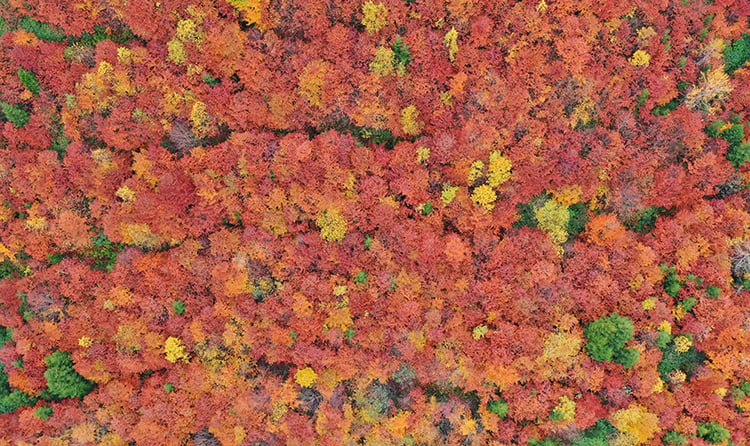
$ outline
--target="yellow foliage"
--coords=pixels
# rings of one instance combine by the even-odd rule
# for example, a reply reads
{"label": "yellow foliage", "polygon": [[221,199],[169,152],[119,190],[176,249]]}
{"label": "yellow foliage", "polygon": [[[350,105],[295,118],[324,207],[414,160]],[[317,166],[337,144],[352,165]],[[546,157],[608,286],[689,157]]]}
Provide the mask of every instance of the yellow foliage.
{"label": "yellow foliage", "polygon": [[317,375],[315,371],[310,367],[306,367],[297,371],[295,375],[295,380],[300,386],[305,387],[311,387],[315,383],[317,379]]}
{"label": "yellow foliage", "polygon": [[200,101],[195,101],[191,109],[190,120],[196,135],[200,137],[204,136],[207,134],[210,121],[206,104]]}
{"label": "yellow foliage", "polygon": [[132,190],[127,186],[121,186],[116,192],[116,196],[121,199],[125,201],[131,201],[135,200],[136,196],[135,192]]}
{"label": "yellow foliage", "polygon": [[167,360],[173,363],[175,363],[180,360],[187,362],[188,356],[185,350],[185,346],[179,338],[169,336],[164,345],[164,352]]}
{"label": "yellow foliage", "polygon": [[481,160],[477,160],[471,164],[467,178],[471,184],[483,175],[484,164]]}
{"label": "yellow foliage", "polygon": [[651,58],[651,55],[645,51],[640,49],[635,51],[633,55],[629,58],[629,62],[634,66],[648,66]]}
{"label": "yellow foliage", "polygon": [[45,217],[39,216],[32,216],[27,219],[25,225],[26,229],[36,231],[41,231],[47,228],[47,221]]}
{"label": "yellow foliage", "polygon": [[567,421],[571,421],[575,418],[576,403],[572,400],[566,396],[562,396],[559,401],[559,404],[553,409],[553,413],[559,416],[562,420]]}
{"label": "yellow foliage", "polygon": [[445,185],[441,194],[441,200],[446,204],[450,204],[454,200],[459,187],[453,186]]}
{"label": "yellow foliage", "polygon": [[497,151],[490,152],[488,171],[488,184],[493,187],[499,186],[509,180],[511,176],[512,162],[507,158],[503,156]]}
{"label": "yellow foliage", "polygon": [[199,29],[196,23],[191,19],[179,20],[175,33],[175,37],[181,41],[185,42],[190,41],[190,42],[199,43],[206,39],[206,33]]}
{"label": "yellow foliage", "polygon": [[580,202],[582,194],[582,190],[581,186],[576,184],[577,185],[568,185],[554,191],[552,191],[553,199],[559,203],[568,206],[570,206],[579,202]]}
{"label": "yellow foliage", "polygon": [[661,393],[665,389],[665,385],[664,381],[660,378],[658,378],[657,381],[652,388],[652,392],[657,393]]}
{"label": "yellow foliage", "polygon": [[452,99],[452,95],[450,91],[447,91],[440,93],[440,102],[447,106],[452,106],[453,104]]}
{"label": "yellow foliage", "polygon": [[686,94],[685,99],[686,106],[691,109],[700,109],[712,112],[717,108],[712,105],[714,101],[722,101],[726,99],[732,91],[732,87],[729,77],[726,73],[723,65],[711,69],[706,73],[702,73],[703,81],[701,85],[695,87]]}
{"label": "yellow foliage", "polygon": [[338,209],[328,209],[330,210],[323,211],[316,221],[317,226],[321,229],[321,236],[324,240],[331,241],[341,241],[344,237],[347,231],[348,225],[346,220]]}
{"label": "yellow foliage", "polygon": [[417,351],[422,351],[426,343],[426,337],[422,331],[410,331],[407,336],[409,340],[414,346]]}
{"label": "yellow foliage", "polygon": [[671,334],[672,330],[672,328],[671,323],[665,320],[660,323],[657,328],[659,330],[669,334]]}
{"label": "yellow foliage", "polygon": [[131,62],[132,60],[132,52],[129,48],[123,47],[119,47],[117,50],[117,58],[119,63],[123,64],[127,64]]}
{"label": "yellow foliage", "polygon": [[421,130],[422,125],[417,120],[419,116],[419,112],[414,105],[411,105],[401,110],[400,124],[404,133],[411,136],[415,136],[419,134]]}
{"label": "yellow foliage", "polygon": [[584,125],[589,123],[592,119],[596,109],[594,102],[590,98],[586,97],[580,103],[576,105],[571,115],[570,126],[574,128],[580,125]]}
{"label": "yellow foliage", "polygon": [[172,39],[167,43],[168,55],[168,59],[176,64],[180,65],[186,62],[187,56],[184,46],[182,42],[176,39]]}
{"label": "yellow foliage", "polygon": [[311,105],[318,106],[322,103],[322,97],[323,87],[325,80],[325,76],[329,68],[328,64],[322,60],[314,60],[307,65],[303,70],[299,78],[299,83],[300,93],[307,98]]}
{"label": "yellow foliage", "polygon": [[538,222],[538,227],[550,237],[555,244],[561,244],[566,241],[568,236],[567,231],[567,227],[569,219],[569,214],[568,207],[554,200],[547,200],[543,206],[534,212]]}
{"label": "yellow foliage", "polygon": [[637,30],[637,34],[639,39],[644,41],[647,40],[652,37],[656,36],[657,34],[653,27],[649,26],[650,27],[642,27]]}
{"label": "yellow foliage", "polygon": [[160,237],[153,233],[148,225],[144,223],[129,223],[121,222],[120,227],[120,234],[125,244],[133,245],[145,248],[154,248],[160,245],[162,241]]}
{"label": "yellow foliage", "polygon": [[545,0],[540,0],[536,7],[536,11],[539,12],[545,12],[548,8],[548,6]]}
{"label": "yellow foliage", "polygon": [[93,345],[93,341],[90,337],[86,336],[84,336],[78,339],[78,345],[82,347],[87,348]]}
{"label": "yellow foliage", "polygon": [[387,422],[387,430],[394,436],[398,438],[402,438],[406,433],[409,427],[408,418],[409,420],[410,413],[405,411],[400,411],[397,415],[391,418]]}
{"label": "yellow foliage", "polygon": [[114,432],[109,432],[102,436],[101,441],[97,444],[100,446],[125,446],[129,443],[124,440],[121,436]]}
{"label": "yellow foliage", "polygon": [[369,0],[362,5],[363,18],[361,22],[365,27],[368,33],[375,33],[381,30],[386,25],[388,12],[386,6],[381,3],[375,3]]}
{"label": "yellow foliage", "polygon": [[117,165],[112,159],[112,152],[107,149],[99,148],[91,151],[91,155],[96,164],[102,174],[108,171],[117,167]]}
{"label": "yellow foliage", "polygon": [[261,0],[228,0],[228,3],[243,14],[245,22],[251,25],[260,23],[262,17]]}
{"label": "yellow foliage", "polygon": [[8,249],[4,244],[0,243],[0,261],[9,260],[13,261],[14,259],[15,261],[15,254]]}
{"label": "yellow foliage", "polygon": [[485,184],[475,188],[471,196],[472,200],[477,204],[482,206],[486,211],[492,210],[494,207],[494,202],[496,201],[497,197],[496,193],[490,185]]}
{"label": "yellow foliage", "polygon": [[657,299],[653,297],[651,297],[646,299],[641,302],[642,308],[645,310],[651,310],[655,309],[657,301]]}
{"label": "yellow foliage", "polygon": [[420,147],[416,149],[417,155],[417,161],[421,163],[429,159],[430,153],[430,149],[426,147]]}
{"label": "yellow foliage", "polygon": [[618,430],[632,438],[636,444],[644,444],[649,442],[650,440],[660,429],[657,415],[649,412],[645,407],[636,404],[632,404],[626,409],[618,410],[613,416],[612,423]]}
{"label": "yellow foliage", "polygon": [[470,417],[466,417],[461,423],[459,431],[463,436],[467,436],[471,434],[476,428],[476,420]]}
{"label": "yellow foliage", "polygon": [[680,335],[674,338],[675,350],[680,353],[684,353],[689,351],[693,344],[691,339],[689,337]]}
{"label": "yellow foliage", "polygon": [[385,76],[393,74],[394,70],[394,59],[395,61],[394,51],[390,48],[379,46],[376,51],[373,60],[370,64],[369,67],[372,72],[379,76]]}
{"label": "yellow foliage", "polygon": [[487,326],[483,324],[475,327],[474,327],[472,331],[472,335],[473,339],[478,340],[485,336],[488,332],[489,331]]}
{"label": "yellow foliage", "polygon": [[562,332],[564,333],[552,333],[547,336],[544,343],[542,359],[549,361],[563,360],[567,362],[571,358],[575,357],[581,351],[582,339],[574,334]]}
{"label": "yellow foliage", "polygon": [[449,59],[451,62],[455,61],[455,56],[458,51],[457,40],[458,34],[454,27],[452,27],[451,30],[446,33],[444,37],[444,43],[449,51]]}
{"label": "yellow foliage", "polygon": [[687,377],[685,373],[680,370],[676,370],[672,372],[667,376],[672,384],[676,384],[681,383],[686,381]]}

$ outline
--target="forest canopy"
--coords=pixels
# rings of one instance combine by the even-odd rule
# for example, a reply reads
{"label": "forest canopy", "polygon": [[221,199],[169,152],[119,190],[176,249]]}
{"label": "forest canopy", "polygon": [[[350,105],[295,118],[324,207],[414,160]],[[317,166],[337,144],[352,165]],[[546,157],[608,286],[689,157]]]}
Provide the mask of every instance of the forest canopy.
{"label": "forest canopy", "polygon": [[85,0],[0,0],[0,361],[0,445],[577,445],[746,445],[750,432],[750,5],[746,0],[628,0],[613,2],[554,0]]}

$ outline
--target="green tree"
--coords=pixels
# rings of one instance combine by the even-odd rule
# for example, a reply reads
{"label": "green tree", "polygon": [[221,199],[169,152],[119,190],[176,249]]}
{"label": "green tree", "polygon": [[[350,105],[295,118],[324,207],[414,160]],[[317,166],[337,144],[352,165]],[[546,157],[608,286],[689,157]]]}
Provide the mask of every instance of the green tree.
{"label": "green tree", "polygon": [[707,441],[715,444],[726,442],[731,437],[730,431],[722,425],[716,422],[710,422],[706,423],[698,423],[697,435]]}
{"label": "green tree", "polygon": [[743,34],[741,39],[739,39],[733,42],[725,48],[723,53],[725,61],[725,70],[728,74],[732,74],[737,69],[744,65],[750,58],[750,34]]}
{"label": "green tree", "polygon": [[40,86],[35,74],[32,72],[19,67],[17,75],[20,80],[25,87],[30,91],[31,91],[34,96],[38,95],[40,90]]}
{"label": "green tree", "polygon": [[23,406],[29,406],[34,404],[34,399],[25,393],[19,390],[14,390],[6,395],[2,396],[2,392],[0,389],[0,414],[12,412]]}
{"label": "green tree", "polygon": [[176,300],[172,302],[172,307],[175,313],[179,315],[183,315],[185,313],[186,307],[183,301],[181,300]]}
{"label": "green tree", "polygon": [[497,398],[499,399],[489,401],[487,405],[487,409],[491,412],[496,414],[502,419],[506,417],[509,407],[505,400],[501,398]]}
{"label": "green tree", "polygon": [[625,345],[633,336],[634,329],[632,321],[629,318],[621,316],[615,312],[608,316],[606,316],[594,321],[585,327],[584,334],[587,340],[586,348],[589,355],[592,359],[599,361],[611,361],[617,358],[619,363],[632,366],[637,358],[633,358],[634,354],[629,351],[622,351]]}
{"label": "green tree", "polygon": [[25,110],[21,108],[11,105],[5,102],[0,102],[0,107],[5,115],[6,119],[19,128],[25,126],[30,118],[30,114]]}
{"label": "green tree", "polygon": [[53,411],[52,407],[46,406],[41,406],[43,407],[39,407],[34,413],[34,416],[41,419],[45,421],[50,417],[53,415]]}
{"label": "green tree", "polygon": [[48,368],[44,374],[48,387],[49,392],[53,397],[58,399],[65,398],[82,397],[89,393],[95,385],[77,373],[73,367],[74,363],[70,358],[68,352],[56,351],[44,358]]}

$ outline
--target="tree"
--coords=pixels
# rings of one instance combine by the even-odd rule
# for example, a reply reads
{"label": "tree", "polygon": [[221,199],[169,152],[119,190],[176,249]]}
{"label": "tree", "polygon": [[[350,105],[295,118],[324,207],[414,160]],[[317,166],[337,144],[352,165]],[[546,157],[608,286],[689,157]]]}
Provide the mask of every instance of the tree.
{"label": "tree", "polygon": [[11,122],[15,126],[19,128],[24,127],[28,122],[30,118],[30,114],[25,110],[17,106],[14,106],[5,102],[0,102],[0,106],[7,120]]}
{"label": "tree", "polygon": [[94,387],[94,383],[84,378],[73,368],[74,364],[70,358],[69,353],[58,350],[45,357],[44,361],[48,368],[44,373],[45,378],[47,382],[48,389],[52,397],[57,399],[68,398],[78,398],[87,395]]}
{"label": "tree", "polygon": [[726,442],[730,438],[731,434],[729,430],[719,423],[713,421],[709,422],[698,423],[697,435],[705,440],[715,444]]}
{"label": "tree", "polygon": [[615,361],[629,368],[637,361],[638,353],[636,350],[624,348],[625,344],[633,337],[633,323],[629,318],[621,316],[616,312],[594,321],[585,327],[584,334],[587,339],[586,348],[588,353],[594,360],[601,361]]}

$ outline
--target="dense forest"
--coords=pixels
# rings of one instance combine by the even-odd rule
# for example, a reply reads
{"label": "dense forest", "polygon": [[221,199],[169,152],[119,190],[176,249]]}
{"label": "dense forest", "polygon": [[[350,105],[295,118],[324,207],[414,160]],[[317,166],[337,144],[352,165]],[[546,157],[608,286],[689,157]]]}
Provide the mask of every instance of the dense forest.
{"label": "dense forest", "polygon": [[0,445],[526,445],[531,446],[750,445],[750,1],[739,0],[0,0]]}

